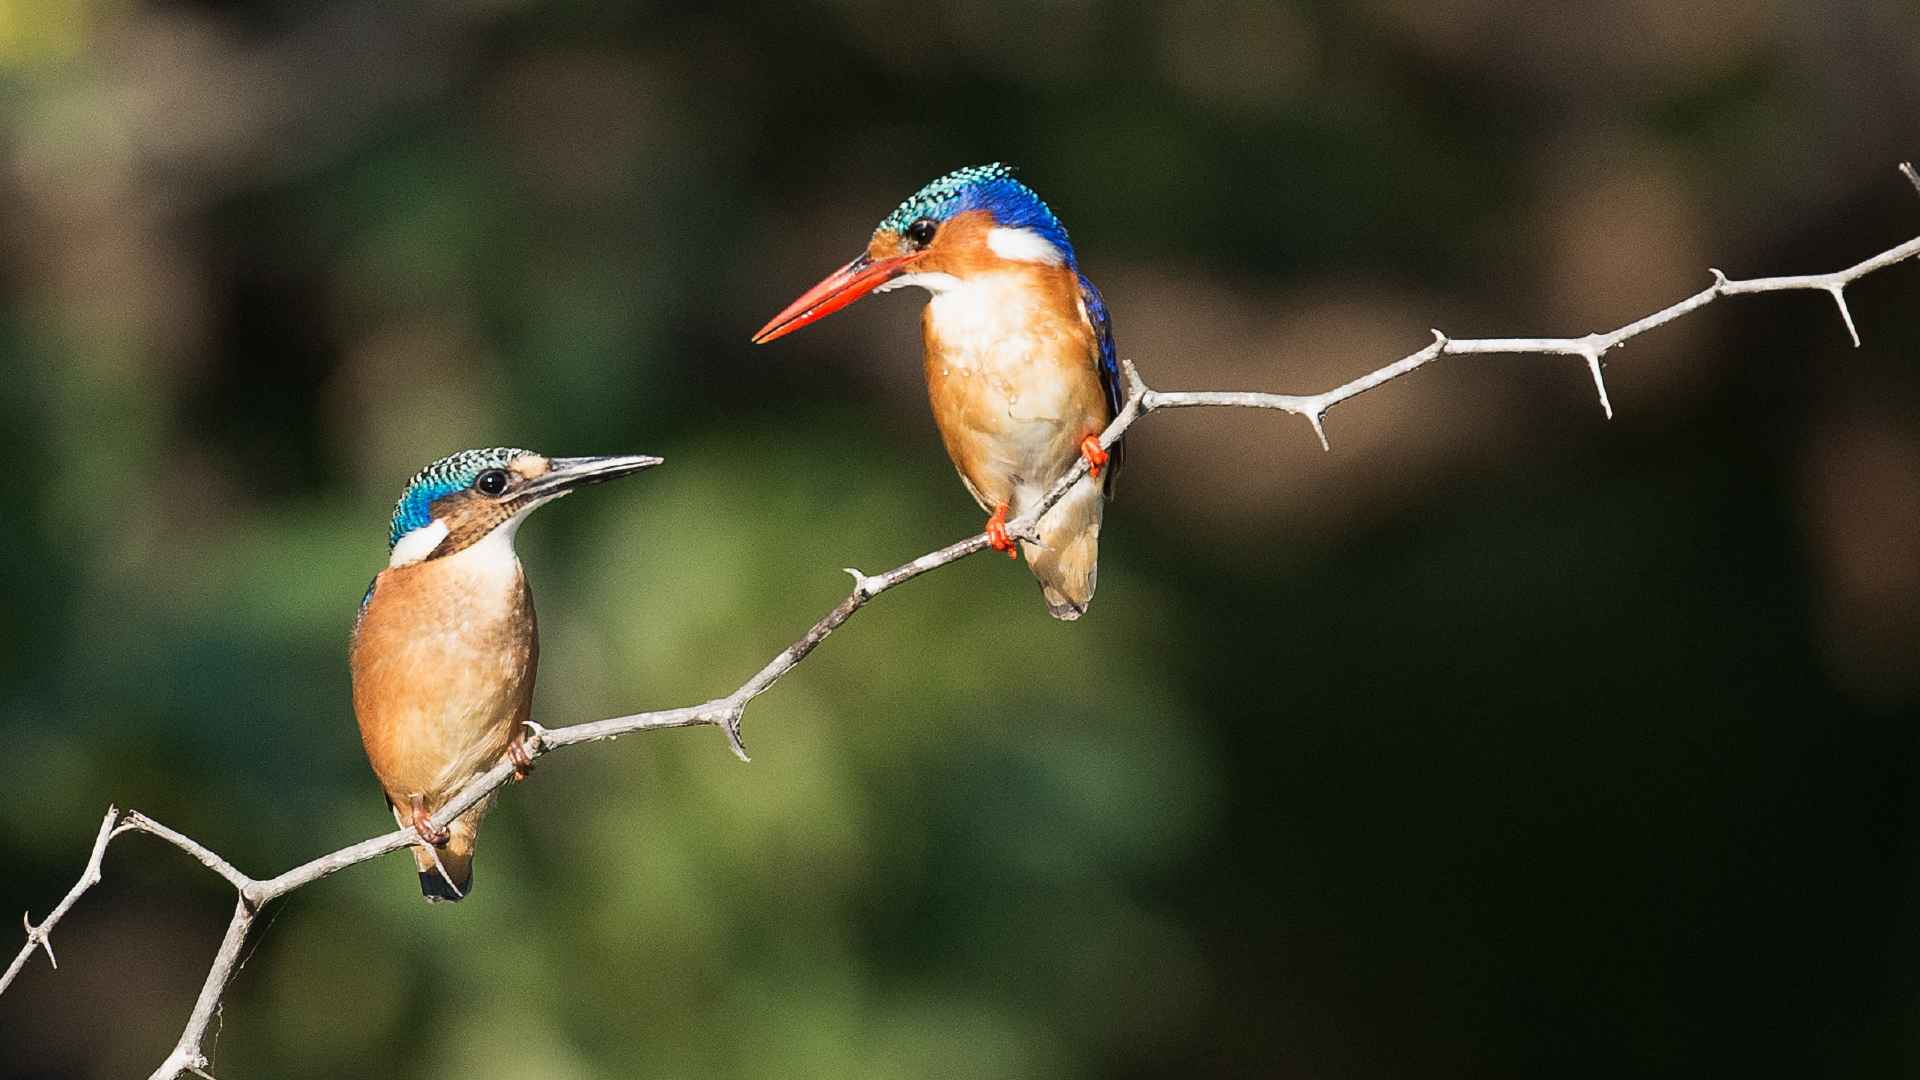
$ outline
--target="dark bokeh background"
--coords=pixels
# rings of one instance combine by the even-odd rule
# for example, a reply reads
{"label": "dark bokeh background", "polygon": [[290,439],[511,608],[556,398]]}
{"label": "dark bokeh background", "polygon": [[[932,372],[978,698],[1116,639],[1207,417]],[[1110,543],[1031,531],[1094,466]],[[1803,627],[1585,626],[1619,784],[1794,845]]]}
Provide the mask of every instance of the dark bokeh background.
{"label": "dark bokeh background", "polygon": [[[1703,286],[1710,265],[1737,276],[1833,270],[1920,233],[1920,201],[1893,166],[1920,153],[1920,16],[1907,0],[1598,3],[1562,17],[1513,1],[1168,4],[804,3],[730,12],[524,0],[316,5],[20,0],[0,3],[0,460],[6,461],[0,623],[0,912],[44,912],[71,884],[107,802],[144,809],[263,875],[389,827],[350,717],[343,643],[400,485],[425,461],[472,444],[665,454],[669,467],[546,510],[520,538],[546,631],[537,715],[550,725],[696,701],[731,688],[845,593],[844,565],[877,571],[979,528],[934,436],[918,378],[916,298],[882,297],[769,349],[745,344],[762,320],[851,253],[900,197],[955,165],[1008,159],[1054,204],[1114,310],[1120,346],[1159,387],[1318,391],[1421,346],[1434,324],[1458,336],[1577,333],[1616,326]],[[1329,455],[1295,417],[1185,412],[1150,418],[1107,524],[1099,602],[1077,626],[1047,620],[1023,570],[977,558],[886,596],[748,713],[749,767],[710,730],[649,735],[554,757],[489,820],[470,903],[428,909],[403,857],[360,867],[282,904],[227,998],[213,1060],[220,1077],[967,1077],[1912,1075],[1919,1068],[1920,266],[1899,266],[1852,289],[1862,350],[1815,293],[1726,300],[1611,357],[1615,421],[1604,421],[1577,361],[1451,358],[1333,413]],[[142,1076],[172,1044],[229,910],[226,887],[174,850],[136,836],[115,845],[100,885],[0,1004],[0,1074],[48,1078]]]}

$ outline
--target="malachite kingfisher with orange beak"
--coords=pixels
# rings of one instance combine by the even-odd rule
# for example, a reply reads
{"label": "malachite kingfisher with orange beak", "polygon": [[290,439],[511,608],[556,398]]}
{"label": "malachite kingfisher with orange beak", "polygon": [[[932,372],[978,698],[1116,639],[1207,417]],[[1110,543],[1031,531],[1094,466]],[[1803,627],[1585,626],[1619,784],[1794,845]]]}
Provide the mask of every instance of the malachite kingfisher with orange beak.
{"label": "malachite kingfisher with orange beak", "polygon": [[538,634],[532,595],[513,544],[519,527],[534,510],[577,489],[658,465],[662,459],[644,455],[552,458],[521,449],[501,447],[463,451],[427,466],[409,482],[394,511],[389,532],[390,560],[364,595],[349,645],[353,703],[366,753],[399,826],[415,829],[422,843],[413,849],[422,891],[429,901],[457,901],[470,892],[476,833],[493,800],[492,795],[436,831],[429,819],[467,783],[510,754],[522,779],[531,760],[524,746],[538,660]]}
{"label": "malachite kingfisher with orange beak", "polygon": [[1026,514],[1083,455],[1091,469],[1038,523],[1038,542],[1019,542],[1052,616],[1070,621],[1084,614],[1095,592],[1103,506],[1121,462],[1122,444],[1103,450],[1097,439],[1119,411],[1125,397],[1107,310],[1099,291],[1080,270],[1065,228],[1044,202],[1002,163],[959,169],[924,186],[879,223],[864,252],[797,299],[753,336],[762,344],[817,321],[868,294],[913,285],[931,294],[923,315],[924,367],[934,419],[960,479],[988,516],[985,529],[994,548],[1018,557],[1005,523]]}

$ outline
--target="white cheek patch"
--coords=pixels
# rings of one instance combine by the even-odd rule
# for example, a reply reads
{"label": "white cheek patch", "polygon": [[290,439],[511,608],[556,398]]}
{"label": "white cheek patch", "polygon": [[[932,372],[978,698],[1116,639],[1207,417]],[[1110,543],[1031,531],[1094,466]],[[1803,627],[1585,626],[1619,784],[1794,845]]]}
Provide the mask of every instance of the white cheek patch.
{"label": "white cheek patch", "polygon": [[1063,265],[1065,261],[1063,254],[1054,245],[1039,234],[1028,229],[997,226],[988,231],[986,239],[988,247],[996,254],[1006,260],[1056,266]]}
{"label": "white cheek patch", "polygon": [[449,535],[449,528],[445,521],[435,518],[426,525],[418,527],[402,536],[393,546],[389,566],[398,567],[416,563],[426,558]]}
{"label": "white cheek patch", "polygon": [[885,292],[902,287],[915,286],[926,289],[929,293],[938,294],[959,287],[961,283],[955,276],[942,272],[922,272],[901,274],[874,288],[875,293]]}

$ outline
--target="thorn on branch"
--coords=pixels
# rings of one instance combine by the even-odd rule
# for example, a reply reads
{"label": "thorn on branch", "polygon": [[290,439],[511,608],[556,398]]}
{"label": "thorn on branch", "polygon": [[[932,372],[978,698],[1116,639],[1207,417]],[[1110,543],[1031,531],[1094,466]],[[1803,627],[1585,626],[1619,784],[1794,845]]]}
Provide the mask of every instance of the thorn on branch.
{"label": "thorn on branch", "polygon": [[1603,350],[1587,344],[1580,351],[1585,358],[1606,418],[1612,420],[1613,414],[1607,389],[1604,380],[1602,362]]}
{"label": "thorn on branch", "polygon": [[842,570],[854,579],[854,591],[857,597],[863,601],[870,599],[877,594],[873,579],[856,568],[847,567]]}
{"label": "thorn on branch", "polygon": [[1319,440],[1324,452],[1330,452],[1330,444],[1322,422],[1325,414],[1324,408],[1305,414]]}
{"label": "thorn on branch", "polygon": [[45,953],[51,966],[57,970],[58,963],[51,945],[50,934],[32,924],[30,918],[30,912],[23,912],[22,920],[26,935],[30,943],[37,943]]}
{"label": "thorn on branch", "polygon": [[1914,165],[1910,162],[1902,162],[1899,166],[1899,170],[1915,188],[1916,193],[1920,193],[1920,172],[1916,172]]}
{"label": "thorn on branch", "polygon": [[1721,295],[1730,283],[1728,276],[1720,269],[1710,267],[1709,270],[1714,279],[1714,289],[1717,295]]}
{"label": "thorn on branch", "polygon": [[741,725],[745,705],[731,705],[715,723],[722,728],[728,740],[730,749],[742,762],[750,763],[751,759],[744,745],[741,733]]}
{"label": "thorn on branch", "polygon": [[528,733],[528,737],[522,744],[530,755],[536,755],[544,750],[542,740],[547,733],[549,729],[529,719],[522,721],[522,725]]}
{"label": "thorn on branch", "polygon": [[1827,290],[1834,300],[1855,348],[1860,348],[1861,340],[1858,334],[1848,305],[1844,296],[1844,285],[1837,283],[1827,286]]}

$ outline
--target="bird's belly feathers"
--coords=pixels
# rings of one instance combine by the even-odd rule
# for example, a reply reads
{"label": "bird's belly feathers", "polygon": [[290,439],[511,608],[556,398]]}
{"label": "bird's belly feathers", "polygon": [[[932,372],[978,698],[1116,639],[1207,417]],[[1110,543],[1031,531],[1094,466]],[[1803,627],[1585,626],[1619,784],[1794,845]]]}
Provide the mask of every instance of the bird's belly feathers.
{"label": "bird's belly feathers", "polygon": [[1066,317],[981,318],[976,311],[942,311],[938,300],[929,306],[926,330],[925,371],[934,418],[954,464],[976,500],[988,511],[1005,502],[1017,516],[1028,500],[1038,498],[1073,463],[1083,436],[1103,430],[1110,419],[1087,328]]}
{"label": "bird's belly feathers", "polygon": [[433,806],[498,758],[529,711],[537,661],[537,633],[530,595],[516,565],[509,581],[463,572],[457,556],[383,572],[355,631],[352,649],[354,705],[368,757],[390,798],[400,805],[416,793]]}

